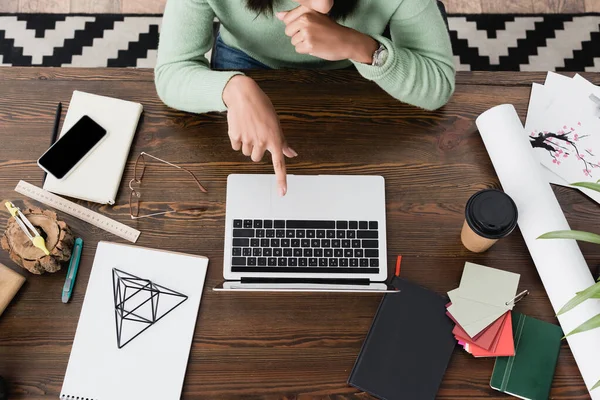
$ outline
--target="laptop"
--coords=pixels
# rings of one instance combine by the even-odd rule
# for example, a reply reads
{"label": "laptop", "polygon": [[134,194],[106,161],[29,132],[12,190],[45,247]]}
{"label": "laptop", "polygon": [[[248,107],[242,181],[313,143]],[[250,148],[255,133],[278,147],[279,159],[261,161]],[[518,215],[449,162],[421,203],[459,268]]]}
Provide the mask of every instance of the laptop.
{"label": "laptop", "polygon": [[213,290],[237,291],[380,292],[392,292],[397,290],[387,284],[387,268],[385,186],[383,176],[339,176],[327,175],[309,176],[287,175],[288,189],[286,196],[279,197],[275,175],[256,175],[234,174],[228,177],[227,185],[223,283]]}

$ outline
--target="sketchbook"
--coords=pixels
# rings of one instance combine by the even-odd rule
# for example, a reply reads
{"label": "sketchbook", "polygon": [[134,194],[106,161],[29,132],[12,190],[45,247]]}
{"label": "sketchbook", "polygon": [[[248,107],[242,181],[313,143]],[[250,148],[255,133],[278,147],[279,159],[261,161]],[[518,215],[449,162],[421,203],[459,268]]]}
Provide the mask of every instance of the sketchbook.
{"label": "sketchbook", "polygon": [[179,399],[180,398],[209,259],[202,257],[105,242],[100,242],[97,249],[60,397],[61,399],[118,400],[140,399],[151,400]]}

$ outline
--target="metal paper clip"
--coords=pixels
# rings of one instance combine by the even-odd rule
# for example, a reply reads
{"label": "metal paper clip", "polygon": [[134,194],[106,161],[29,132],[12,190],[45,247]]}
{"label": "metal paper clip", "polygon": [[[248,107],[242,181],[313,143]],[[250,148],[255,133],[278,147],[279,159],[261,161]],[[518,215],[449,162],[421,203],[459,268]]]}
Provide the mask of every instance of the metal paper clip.
{"label": "metal paper clip", "polygon": [[529,292],[528,290],[524,290],[524,291],[518,294],[511,300],[505,303],[505,305],[515,304],[517,303],[529,294]]}

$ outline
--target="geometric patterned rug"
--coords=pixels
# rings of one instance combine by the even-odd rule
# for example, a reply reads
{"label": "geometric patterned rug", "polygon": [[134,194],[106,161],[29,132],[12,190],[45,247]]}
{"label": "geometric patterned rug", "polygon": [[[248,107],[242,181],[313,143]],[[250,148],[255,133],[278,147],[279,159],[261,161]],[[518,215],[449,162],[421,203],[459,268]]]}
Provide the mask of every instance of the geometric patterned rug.
{"label": "geometric patterned rug", "polygon": [[[489,14],[475,15],[450,15],[448,21],[457,70],[500,71],[577,71],[600,72],[600,13],[575,15],[559,14],[522,15]],[[118,14],[76,15],[54,14],[0,14],[0,65],[24,66],[101,67],[129,67],[152,68],[155,62],[162,15],[128,15]]]}

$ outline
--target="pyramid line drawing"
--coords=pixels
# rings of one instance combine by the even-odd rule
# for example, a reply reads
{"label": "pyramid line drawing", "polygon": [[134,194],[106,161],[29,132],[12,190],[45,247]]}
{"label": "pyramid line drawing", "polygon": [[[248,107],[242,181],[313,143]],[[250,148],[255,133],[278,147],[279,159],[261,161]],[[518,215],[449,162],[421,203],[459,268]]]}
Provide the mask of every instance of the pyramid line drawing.
{"label": "pyramid line drawing", "polygon": [[119,269],[112,268],[113,292],[117,345],[121,349],[172,311],[187,300],[188,296],[134,275]]}

